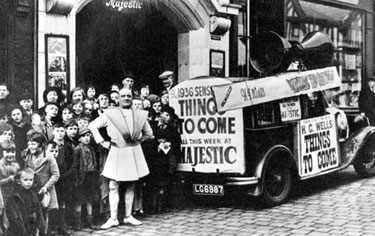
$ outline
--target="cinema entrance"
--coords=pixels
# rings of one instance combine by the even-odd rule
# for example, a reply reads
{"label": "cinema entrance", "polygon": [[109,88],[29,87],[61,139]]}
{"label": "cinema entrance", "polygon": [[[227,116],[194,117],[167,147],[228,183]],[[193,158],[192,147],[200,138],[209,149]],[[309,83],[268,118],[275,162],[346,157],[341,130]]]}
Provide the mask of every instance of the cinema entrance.
{"label": "cinema entrance", "polygon": [[124,76],[128,71],[132,71],[135,77],[135,88],[144,83],[149,84],[151,92],[158,94],[161,90],[161,84],[158,77],[164,70],[177,71],[177,40],[178,33],[172,24],[154,6],[145,6],[141,9],[131,9],[119,11],[105,6],[98,1],[93,1],[83,8],[76,16],[76,66],[77,83],[85,87],[90,84],[94,85],[100,92],[108,92],[111,84],[116,83],[121,83]]}
{"label": "cinema entrance", "polygon": [[[38,46],[38,66],[36,84],[37,103],[42,104],[42,93],[49,86],[61,85],[66,93],[71,89],[78,86],[83,87],[92,84],[101,92],[108,91],[111,83],[121,83],[122,77],[126,71],[132,71],[135,76],[136,84],[148,83],[153,92],[158,93],[161,89],[158,77],[164,70],[170,70],[175,73],[177,82],[181,82],[190,78],[220,72],[221,76],[229,76],[230,16],[238,15],[239,6],[225,1],[212,0],[208,1],[172,0],[56,0],[52,1],[39,1],[38,12]],[[61,65],[60,70],[56,71],[56,65]]]}

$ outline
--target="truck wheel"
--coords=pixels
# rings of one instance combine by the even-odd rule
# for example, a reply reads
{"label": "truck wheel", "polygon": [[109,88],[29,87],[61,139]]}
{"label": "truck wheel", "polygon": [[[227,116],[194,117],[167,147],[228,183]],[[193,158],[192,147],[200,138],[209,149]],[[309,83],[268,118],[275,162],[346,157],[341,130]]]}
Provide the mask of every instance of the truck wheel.
{"label": "truck wheel", "polygon": [[286,159],[271,157],[268,162],[265,171],[265,175],[263,181],[263,193],[262,198],[265,205],[269,207],[279,205],[285,202],[288,198],[291,192],[292,188],[292,171],[290,163]]}
{"label": "truck wheel", "polygon": [[358,175],[362,177],[367,177],[374,176],[375,174],[375,148],[374,144],[375,140],[375,135],[371,135],[373,136],[367,140],[363,148],[356,159],[354,160],[353,165]]}

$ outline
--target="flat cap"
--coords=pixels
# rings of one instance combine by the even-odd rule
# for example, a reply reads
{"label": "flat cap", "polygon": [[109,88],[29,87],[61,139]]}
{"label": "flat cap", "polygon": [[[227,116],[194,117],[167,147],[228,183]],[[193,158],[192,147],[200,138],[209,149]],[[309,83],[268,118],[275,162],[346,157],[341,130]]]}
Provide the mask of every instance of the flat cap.
{"label": "flat cap", "polygon": [[161,110],[161,112],[165,112],[172,116],[173,114],[174,116],[175,112],[173,108],[169,106],[163,106]]}
{"label": "flat cap", "polygon": [[154,94],[150,94],[147,98],[149,101],[150,99],[151,104],[155,103],[156,102],[160,102],[161,101],[160,97]]}
{"label": "flat cap", "polygon": [[29,92],[28,91],[24,91],[22,94],[20,100],[19,98],[20,101],[23,100],[33,99],[33,95]]}
{"label": "flat cap", "polygon": [[135,79],[134,78],[134,73],[131,71],[126,71],[124,75],[124,78],[122,79],[129,78]]}
{"label": "flat cap", "polygon": [[168,78],[168,77],[173,75],[173,72],[171,71],[164,71],[160,76],[159,74],[159,79],[163,79]]}
{"label": "flat cap", "polygon": [[85,134],[90,132],[91,131],[87,128],[89,127],[83,126],[85,127],[80,127],[79,130],[78,135],[79,137],[85,135]]}

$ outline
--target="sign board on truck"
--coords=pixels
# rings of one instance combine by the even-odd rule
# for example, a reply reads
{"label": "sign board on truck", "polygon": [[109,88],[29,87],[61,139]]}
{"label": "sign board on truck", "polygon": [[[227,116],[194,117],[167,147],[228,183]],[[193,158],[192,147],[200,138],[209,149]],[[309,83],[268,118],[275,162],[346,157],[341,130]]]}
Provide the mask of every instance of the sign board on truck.
{"label": "sign board on truck", "polygon": [[299,97],[294,97],[290,98],[287,98],[282,100],[279,105],[280,105],[281,120],[284,122],[296,120],[301,119],[302,115],[301,104],[300,106],[300,101]]}
{"label": "sign board on truck", "polygon": [[216,107],[212,94],[211,86],[227,84],[232,83],[224,78],[207,77],[188,80],[181,83],[172,88],[169,92],[169,102],[182,122],[180,126],[182,143],[182,157],[178,162],[177,170],[190,172],[193,171],[205,173],[238,173],[242,174],[245,172],[244,149],[244,133],[242,109],[218,113]]}
{"label": "sign board on truck", "polygon": [[341,83],[341,80],[335,67],[327,67],[327,68],[297,72],[291,72],[281,73],[273,76],[245,81],[231,84],[216,85],[212,87],[213,93],[218,111],[224,111],[242,108],[254,105],[285,98],[298,96],[299,95],[340,87]]}
{"label": "sign board on truck", "polygon": [[312,176],[316,174],[339,166],[339,147],[337,139],[337,134],[335,122],[335,117],[332,113],[331,115],[322,116],[309,119],[301,120],[299,126],[300,143],[299,168],[300,175],[303,177]]}

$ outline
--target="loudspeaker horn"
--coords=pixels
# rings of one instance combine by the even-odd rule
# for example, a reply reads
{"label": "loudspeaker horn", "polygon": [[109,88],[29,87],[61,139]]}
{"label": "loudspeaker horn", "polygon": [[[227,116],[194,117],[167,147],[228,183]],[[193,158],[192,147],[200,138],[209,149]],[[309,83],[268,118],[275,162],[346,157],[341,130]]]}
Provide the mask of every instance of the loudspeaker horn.
{"label": "loudspeaker horn", "polygon": [[307,69],[314,69],[326,67],[332,62],[334,46],[327,34],[316,31],[307,34],[300,43],[296,41],[290,41],[271,31],[269,32],[264,32],[251,39],[250,57],[250,61],[255,70],[265,74],[286,71],[292,62],[296,62],[300,63]]}

